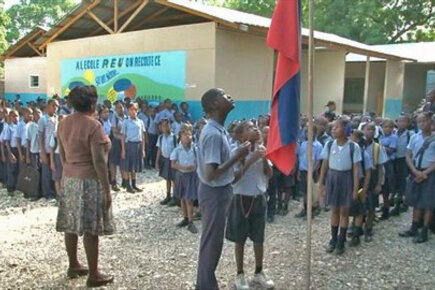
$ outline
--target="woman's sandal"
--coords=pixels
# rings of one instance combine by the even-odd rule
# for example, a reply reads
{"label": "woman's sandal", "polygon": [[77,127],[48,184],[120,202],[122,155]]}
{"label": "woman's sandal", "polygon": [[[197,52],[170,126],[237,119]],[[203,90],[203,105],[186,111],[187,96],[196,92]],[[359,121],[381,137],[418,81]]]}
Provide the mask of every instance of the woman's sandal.
{"label": "woman's sandal", "polygon": [[89,270],[87,268],[75,269],[68,268],[67,273],[67,277],[71,279],[77,278],[81,276],[85,276],[89,274]]}
{"label": "woman's sandal", "polygon": [[93,288],[94,287],[100,287],[111,283],[114,281],[114,277],[110,275],[102,275],[102,276],[94,280],[95,279],[88,279],[86,283],[87,287]]}

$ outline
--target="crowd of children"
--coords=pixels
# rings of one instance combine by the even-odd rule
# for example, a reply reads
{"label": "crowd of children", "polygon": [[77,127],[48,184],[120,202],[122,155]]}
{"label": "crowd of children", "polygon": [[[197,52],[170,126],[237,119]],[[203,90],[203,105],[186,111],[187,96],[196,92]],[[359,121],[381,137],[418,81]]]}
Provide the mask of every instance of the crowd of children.
{"label": "crowd of children", "polygon": [[[126,99],[112,104],[107,101],[100,105],[95,117],[99,119],[112,143],[108,159],[109,177],[113,191],[124,189],[129,193],[142,192],[136,181],[138,173],[154,168],[166,182],[166,195],[160,205],[181,206],[183,219],[175,226],[186,227],[192,234],[198,231],[193,221],[205,213],[208,221],[209,213],[194,210],[200,201],[199,191],[212,191],[230,183],[233,193],[229,201],[228,222],[225,237],[234,243],[237,267],[236,289],[248,289],[243,270],[244,245],[248,237],[253,241],[256,260],[256,279],[266,288],[273,288],[273,283],[262,271],[264,233],[266,221],[273,222],[276,215],[288,215],[290,199],[300,199],[304,203],[295,218],[306,218],[307,212],[308,147],[307,134],[307,118],[302,118],[297,151],[297,165],[289,177],[284,175],[265,158],[270,117],[264,114],[255,120],[243,120],[231,123],[228,128],[229,135],[222,142],[222,137],[201,141],[203,128],[226,136],[227,130],[215,120],[220,118],[224,121],[231,108],[215,105],[227,102],[216,99],[227,95],[216,91],[211,104],[202,102],[207,116],[194,123],[187,103],[182,103],[179,108],[168,99],[156,106],[149,105],[147,101]],[[316,186],[313,196],[313,217],[330,210],[331,238],[326,250],[340,255],[344,253],[348,234],[350,238],[349,246],[358,246],[363,235],[365,243],[373,240],[375,222],[399,215],[413,207],[412,224],[409,230],[399,233],[403,237],[414,237],[414,242],[422,243],[428,240],[428,230],[434,227],[435,191],[435,118],[430,110],[412,115],[401,114],[396,120],[359,114],[336,116],[334,103],[330,101],[324,114],[314,119],[313,166],[313,179]],[[14,193],[20,168],[29,165],[40,171],[40,194],[31,198],[35,200],[43,197],[53,203],[60,190],[62,170],[56,136],[59,122],[72,112],[65,99],[54,97],[46,103],[40,101],[23,108],[17,103],[12,110],[4,101],[0,107],[0,180],[10,195]],[[216,115],[216,119],[210,119],[211,110],[226,110],[223,117]],[[220,172],[220,167],[209,169],[200,168],[207,163],[225,166]],[[118,168],[122,179],[121,186],[117,184]],[[376,214],[378,210],[382,213],[378,219]]]}

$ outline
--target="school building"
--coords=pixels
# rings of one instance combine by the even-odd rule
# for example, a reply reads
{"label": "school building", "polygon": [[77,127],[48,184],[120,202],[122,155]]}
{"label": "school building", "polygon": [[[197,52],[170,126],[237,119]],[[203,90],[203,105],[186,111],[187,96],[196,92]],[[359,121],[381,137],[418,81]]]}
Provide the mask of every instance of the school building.
{"label": "school building", "polygon": [[[184,0],[88,0],[81,3],[50,30],[36,28],[6,51],[3,56],[5,64],[5,97],[12,100],[18,94],[23,102],[57,94],[64,96],[75,86],[82,84],[96,84],[101,100],[107,98],[112,101],[128,96],[144,98],[157,102],[170,97],[176,102],[188,101],[194,118],[201,117],[200,97],[209,88],[222,87],[235,98],[237,109],[231,114],[230,119],[252,118],[269,112],[276,56],[273,50],[267,47],[266,40],[270,19],[224,8],[209,6]],[[421,84],[423,88],[426,81],[415,82],[411,79],[408,87],[405,80],[408,70],[426,70],[414,56],[377,46],[371,46],[331,34],[315,31],[315,58],[314,113],[320,114],[328,100],[336,101],[338,111],[376,111],[388,115],[396,114],[400,108],[415,104],[415,96],[406,92],[418,92],[414,87]],[[305,113],[307,85],[307,63],[308,29],[302,29],[302,53],[301,112]],[[365,62],[352,62],[345,60],[350,53],[363,56]],[[368,56],[371,69],[365,69]]]}

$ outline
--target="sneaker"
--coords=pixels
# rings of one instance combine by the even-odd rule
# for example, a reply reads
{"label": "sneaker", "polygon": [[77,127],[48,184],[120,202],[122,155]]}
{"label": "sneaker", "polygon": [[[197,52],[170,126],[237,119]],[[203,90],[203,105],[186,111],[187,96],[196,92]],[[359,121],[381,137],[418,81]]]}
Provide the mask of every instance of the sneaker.
{"label": "sneaker", "polygon": [[320,207],[318,206],[314,208],[313,211],[313,215],[314,217],[320,215],[321,211]]}
{"label": "sneaker", "polygon": [[373,235],[372,230],[368,230],[366,229],[364,234],[364,238],[365,242],[369,243],[373,241]]}
{"label": "sneaker", "polygon": [[401,212],[399,206],[400,205],[397,205],[391,210],[390,215],[393,216],[399,216]]}
{"label": "sneaker", "polygon": [[121,191],[120,190],[120,189],[117,184],[113,184],[112,187],[112,191],[117,192]]}
{"label": "sneaker", "polygon": [[281,214],[282,216],[286,216],[288,214],[289,210],[288,209],[288,205],[284,205],[282,209]]}
{"label": "sneaker", "polygon": [[340,242],[340,240],[337,244],[336,250],[336,254],[340,256],[344,254],[345,250],[345,246],[344,242]]}
{"label": "sneaker", "polygon": [[408,206],[406,206],[406,205],[402,203],[399,207],[400,212],[403,213],[408,211]]}
{"label": "sneaker", "polygon": [[274,216],[272,215],[267,217],[267,222],[269,223],[273,223],[274,221]]}
{"label": "sneaker", "polygon": [[331,239],[327,247],[326,248],[326,252],[329,253],[333,253],[336,248],[336,242],[332,240]]}
{"label": "sneaker", "polygon": [[196,227],[193,222],[189,222],[187,229],[190,232],[194,234],[197,234],[198,232],[197,228]]}
{"label": "sneaker", "polygon": [[326,204],[323,208],[324,213],[325,212],[329,212],[330,210],[330,209]]}
{"label": "sneaker", "polygon": [[418,230],[414,229],[416,228],[411,227],[411,228],[405,231],[399,233],[399,236],[402,237],[416,237],[418,234]]}
{"label": "sneaker", "polygon": [[235,286],[236,290],[249,290],[250,288],[245,278],[244,274],[238,274],[235,281]]}
{"label": "sneaker", "polygon": [[137,192],[143,192],[143,190],[142,189],[135,186],[131,187]]}
{"label": "sneaker", "polygon": [[185,218],[175,226],[179,227],[177,228],[181,228],[189,225],[189,222],[187,218]]}
{"label": "sneaker", "polygon": [[168,195],[165,199],[160,202],[160,205],[164,205],[168,204],[171,200],[171,197],[169,196]]}
{"label": "sneaker", "polygon": [[48,199],[47,200],[48,204],[52,204],[50,205],[56,204],[56,202],[57,202],[55,198],[50,198]]}
{"label": "sneaker", "polygon": [[253,282],[257,283],[261,285],[263,289],[274,289],[274,283],[263,271],[259,273],[254,275],[253,280]]}
{"label": "sneaker", "polygon": [[126,190],[127,193],[135,193],[136,192],[132,187],[128,186]]}
{"label": "sneaker", "polygon": [[196,212],[193,218],[194,221],[198,221],[201,220],[201,213],[200,212]]}
{"label": "sneaker", "polygon": [[416,243],[424,243],[428,241],[428,232],[427,228],[423,229],[422,229],[418,235],[414,238],[413,242]]}
{"label": "sneaker", "polygon": [[349,242],[349,246],[351,247],[355,247],[359,245],[360,245],[360,237],[358,235],[354,235]]}
{"label": "sneaker", "polygon": [[385,207],[383,208],[382,209],[382,214],[380,218],[378,219],[382,221],[390,219],[389,218],[389,209]]}
{"label": "sneaker", "polygon": [[299,213],[295,215],[295,218],[301,218],[306,217],[307,213],[305,209],[302,209]]}
{"label": "sneaker", "polygon": [[167,204],[168,207],[174,207],[178,205],[178,201],[174,198],[172,198]]}

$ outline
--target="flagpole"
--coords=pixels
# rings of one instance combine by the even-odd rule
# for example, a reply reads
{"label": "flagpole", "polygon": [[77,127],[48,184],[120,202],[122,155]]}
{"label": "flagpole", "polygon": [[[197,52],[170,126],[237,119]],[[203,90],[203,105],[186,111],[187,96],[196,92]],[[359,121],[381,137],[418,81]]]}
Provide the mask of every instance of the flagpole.
{"label": "flagpole", "polygon": [[306,289],[309,290],[311,287],[311,257],[312,251],[311,247],[312,231],[312,208],[313,186],[313,164],[312,160],[313,138],[313,87],[314,59],[314,0],[309,0],[309,37],[308,60],[308,95],[307,108],[308,130],[308,146],[307,150],[308,160],[307,185],[307,230],[306,253]]}

